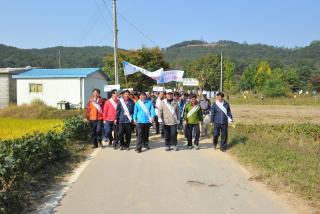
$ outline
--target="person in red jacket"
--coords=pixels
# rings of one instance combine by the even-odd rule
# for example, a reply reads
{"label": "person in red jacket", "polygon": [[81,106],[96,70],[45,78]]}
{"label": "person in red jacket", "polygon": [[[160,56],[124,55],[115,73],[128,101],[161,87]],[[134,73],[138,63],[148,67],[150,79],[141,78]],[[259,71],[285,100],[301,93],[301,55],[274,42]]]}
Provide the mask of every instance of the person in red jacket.
{"label": "person in red jacket", "polygon": [[[116,149],[118,144],[118,125],[114,123],[116,116],[116,110],[118,103],[119,103],[117,90],[112,90],[111,93],[111,98],[106,101],[104,105],[103,112],[104,112],[103,117],[104,128],[105,132],[104,131],[105,136],[103,136],[109,139],[109,145],[111,146],[113,141],[114,141],[113,145],[114,149]],[[112,132],[114,129],[114,135],[113,137]]]}
{"label": "person in red jacket", "polygon": [[103,113],[103,109],[102,111],[103,105],[103,99],[100,95],[100,90],[95,88],[93,91],[93,94],[87,104],[86,109],[86,119],[90,122],[91,130],[91,140],[93,144],[93,148],[97,148],[98,144],[102,147],[102,136]]}

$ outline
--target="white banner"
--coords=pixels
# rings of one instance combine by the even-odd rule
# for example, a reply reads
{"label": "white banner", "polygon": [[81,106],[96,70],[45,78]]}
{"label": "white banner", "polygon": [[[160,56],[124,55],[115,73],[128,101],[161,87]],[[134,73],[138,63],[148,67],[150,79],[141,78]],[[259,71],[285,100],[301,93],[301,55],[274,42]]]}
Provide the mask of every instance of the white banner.
{"label": "white banner", "polygon": [[161,68],[153,72],[151,72],[143,68],[136,66],[125,61],[123,61],[124,74],[126,75],[130,75],[135,73],[140,72],[151,78],[155,80],[159,83],[167,83],[172,81],[176,81],[178,82],[182,81],[183,75],[184,75],[184,71],[179,70],[175,70],[163,71],[163,68]]}
{"label": "white banner", "polygon": [[156,92],[160,92],[164,91],[164,87],[160,86],[153,86],[153,91]]}
{"label": "white banner", "polygon": [[124,73],[125,75],[129,75],[139,72],[146,74],[147,74],[150,72],[142,68],[135,65],[129,63],[125,61],[123,61],[123,65]]}
{"label": "white banner", "polygon": [[199,80],[198,80],[194,78],[184,78],[182,79],[183,85],[184,86],[199,86]]}
{"label": "white banner", "polygon": [[178,82],[182,81],[184,73],[184,71],[180,70],[171,70],[167,71],[164,71],[160,77],[159,81],[157,82],[161,84],[166,83],[173,81],[177,81]]}
{"label": "white banner", "polygon": [[105,85],[104,88],[104,92],[109,92],[115,89],[116,90],[120,90],[120,85],[119,84],[117,85]]}

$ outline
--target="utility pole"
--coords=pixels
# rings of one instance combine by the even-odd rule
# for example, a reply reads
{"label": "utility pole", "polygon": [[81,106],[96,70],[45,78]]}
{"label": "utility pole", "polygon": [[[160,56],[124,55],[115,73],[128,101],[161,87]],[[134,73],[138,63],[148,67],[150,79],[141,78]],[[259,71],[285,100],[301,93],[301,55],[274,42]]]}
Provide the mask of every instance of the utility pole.
{"label": "utility pole", "polygon": [[60,54],[61,56],[60,50],[59,48],[58,54],[58,58],[59,68],[61,68],[61,59]]}
{"label": "utility pole", "polygon": [[221,66],[219,67],[221,67],[220,82],[220,92],[224,91],[223,90],[223,63],[222,50],[221,52]]}
{"label": "utility pole", "polygon": [[118,34],[117,23],[116,6],[116,0],[113,0],[113,15],[114,15],[113,19],[114,23],[114,59],[115,75],[115,84],[121,84],[119,83],[119,79],[118,62],[117,54],[118,44]]}

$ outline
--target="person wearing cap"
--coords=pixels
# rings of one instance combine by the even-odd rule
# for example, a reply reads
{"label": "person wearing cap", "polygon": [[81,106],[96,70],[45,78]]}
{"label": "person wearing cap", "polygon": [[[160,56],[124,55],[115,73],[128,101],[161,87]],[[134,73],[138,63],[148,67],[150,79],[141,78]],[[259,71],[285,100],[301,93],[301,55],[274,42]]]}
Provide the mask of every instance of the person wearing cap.
{"label": "person wearing cap", "polygon": [[[109,93],[111,93],[111,97],[105,102],[103,110],[103,114],[104,132],[105,138],[109,139],[109,146],[111,146],[113,141],[114,141],[113,147],[116,148],[117,148],[118,142],[118,125],[114,124],[114,122],[116,118],[116,112],[117,106],[119,101],[117,97],[118,95],[117,90],[113,90]],[[113,130],[114,132],[114,137],[112,134]]]}
{"label": "person wearing cap", "polygon": [[93,144],[93,148],[98,148],[98,143],[102,148],[102,134],[103,114],[103,104],[104,100],[103,99],[100,95],[100,90],[96,88],[94,89],[93,90],[92,95],[89,100],[86,106],[86,119],[89,121],[91,129],[91,140]]}
{"label": "person wearing cap", "polygon": [[139,154],[142,150],[142,147],[149,149],[150,148],[148,144],[149,140],[149,131],[150,127],[154,121],[155,113],[153,104],[151,100],[146,99],[146,93],[141,91],[140,95],[140,99],[136,103],[134,107],[134,111],[133,118],[135,122],[137,125],[137,143],[136,150]]}
{"label": "person wearing cap", "polygon": [[195,136],[194,146],[197,150],[199,149],[199,145],[200,133],[199,123],[203,121],[203,117],[201,109],[197,101],[197,95],[193,94],[191,97],[190,103],[186,104],[184,112],[184,123],[186,123],[186,126],[188,146],[189,149],[193,149],[192,148],[193,130],[195,134]]}
{"label": "person wearing cap", "polygon": [[210,122],[210,115],[211,103],[209,99],[207,99],[207,93],[208,92],[204,91],[202,92],[202,96],[200,100],[199,104],[201,108],[202,112],[204,118],[208,118],[208,120],[205,120],[200,123],[200,130],[201,136],[206,136],[207,134],[207,128],[208,124],[205,124],[204,121],[208,121],[209,124]]}
{"label": "person wearing cap", "polygon": [[228,132],[228,122],[232,123],[233,121],[233,117],[231,111],[230,106],[228,102],[224,100],[224,93],[222,92],[218,92],[216,96],[216,100],[214,104],[212,105],[211,110],[211,121],[214,125],[213,138],[214,149],[216,149],[218,143],[218,139],[221,132],[221,145],[220,149],[222,152],[226,152],[227,148]]}
{"label": "person wearing cap", "polygon": [[179,106],[177,100],[173,98],[173,91],[169,88],[166,92],[166,99],[162,100],[159,110],[159,114],[161,119],[163,122],[165,141],[166,151],[170,151],[172,146],[175,151],[178,151],[177,140],[177,133],[178,125],[180,121],[180,116],[181,118]]}
{"label": "person wearing cap", "polygon": [[120,145],[120,150],[130,150],[131,134],[131,132],[133,120],[132,115],[133,117],[134,107],[134,102],[129,98],[130,94],[131,93],[127,90],[126,90],[121,93],[123,95],[122,96],[119,100],[116,111],[116,118],[114,122],[114,124],[118,124],[118,129]]}

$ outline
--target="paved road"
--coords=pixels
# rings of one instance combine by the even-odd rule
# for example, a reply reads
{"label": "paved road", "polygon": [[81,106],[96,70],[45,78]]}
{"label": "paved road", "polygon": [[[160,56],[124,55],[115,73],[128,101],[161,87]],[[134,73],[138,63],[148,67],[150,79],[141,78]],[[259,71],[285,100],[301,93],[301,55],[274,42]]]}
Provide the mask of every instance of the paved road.
{"label": "paved road", "polygon": [[263,189],[247,179],[251,176],[226,154],[212,149],[211,144],[202,142],[202,149],[198,151],[183,149],[177,152],[173,151],[166,152],[162,146],[161,139],[153,137],[151,145],[154,149],[138,154],[133,151],[114,151],[110,148],[101,149],[98,154],[90,163],[52,213],[67,214],[95,214],[104,213],[127,214],[131,213],[135,214],[154,213],[164,214],[213,213],[273,213],[292,213],[292,211],[271,192]]}

